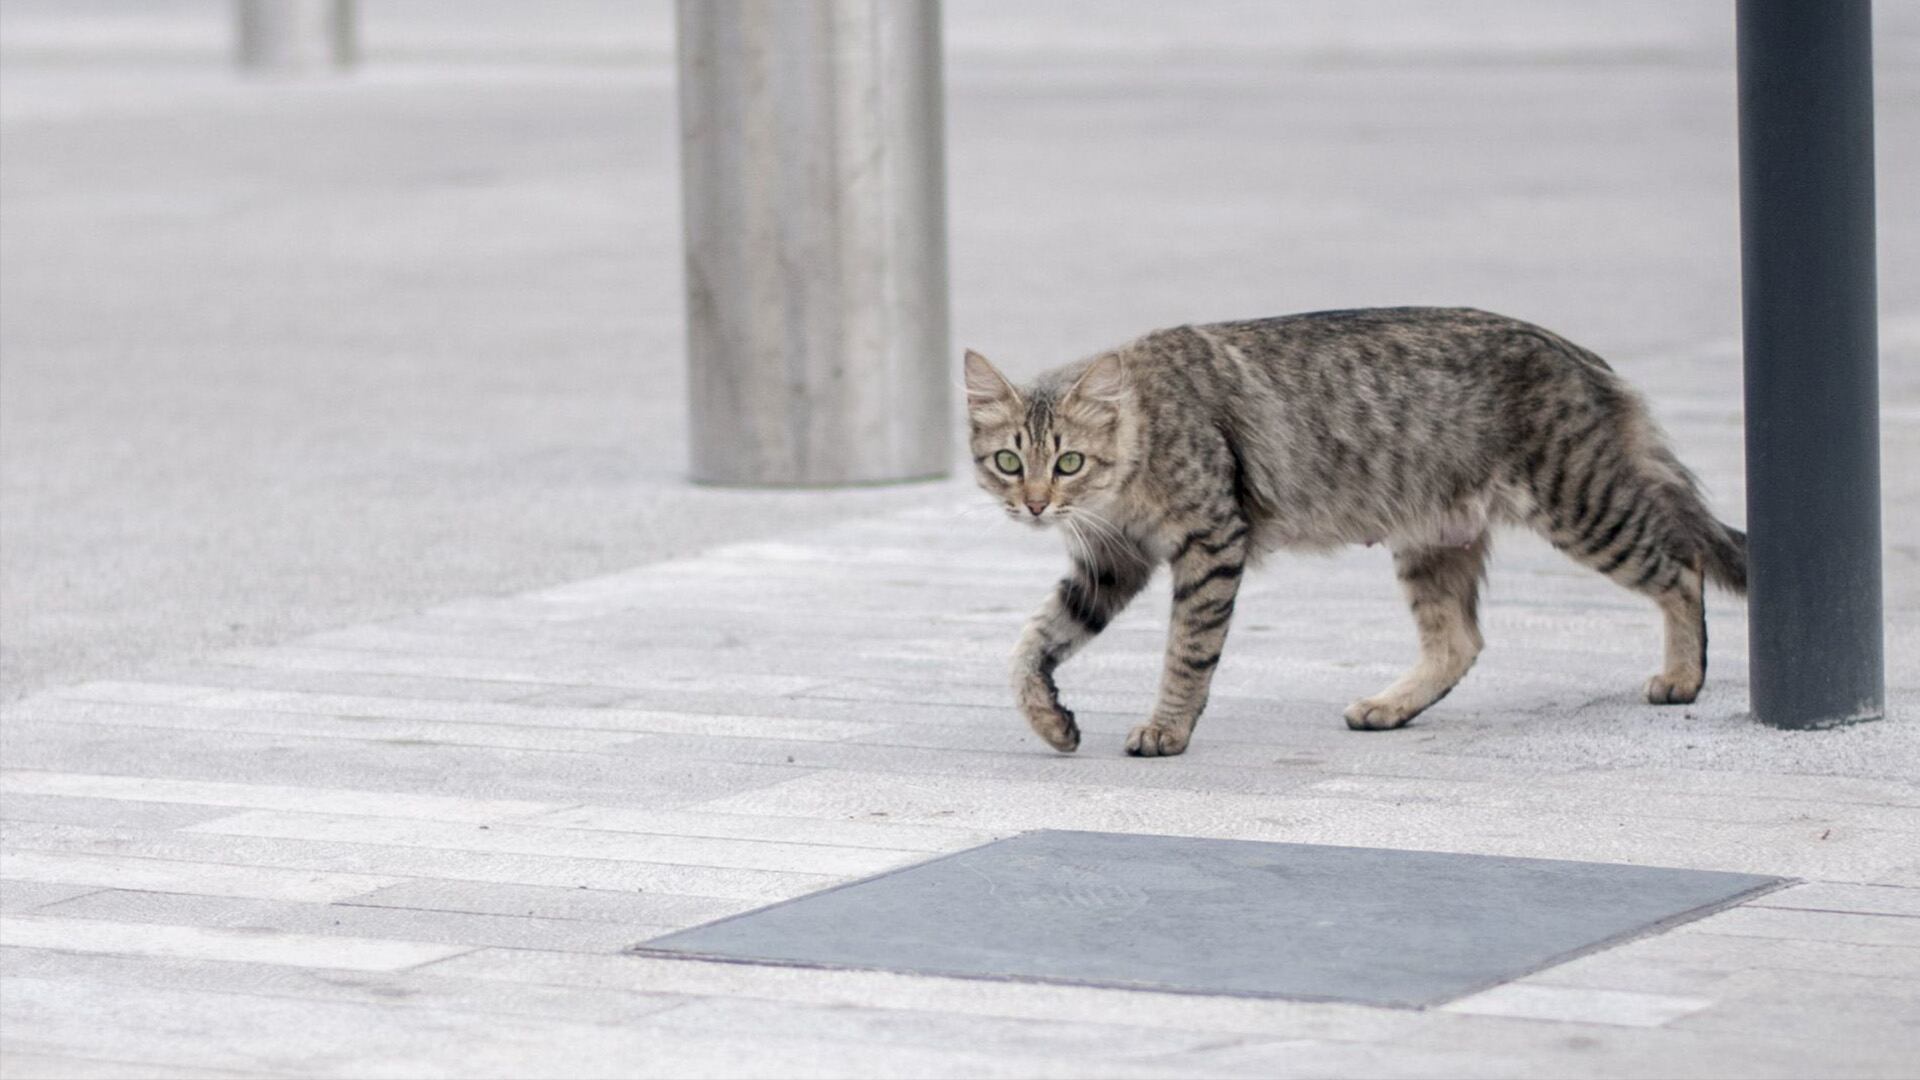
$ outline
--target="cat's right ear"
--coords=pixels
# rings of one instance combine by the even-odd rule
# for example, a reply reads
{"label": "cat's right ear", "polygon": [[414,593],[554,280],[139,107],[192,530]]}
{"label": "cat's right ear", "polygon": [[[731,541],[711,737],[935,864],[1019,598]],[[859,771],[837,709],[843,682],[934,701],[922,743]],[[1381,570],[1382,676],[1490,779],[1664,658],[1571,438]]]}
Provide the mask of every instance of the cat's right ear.
{"label": "cat's right ear", "polygon": [[1008,409],[1018,401],[1018,393],[1009,381],[981,354],[969,349],[964,356],[965,387],[969,414],[977,417],[982,413]]}

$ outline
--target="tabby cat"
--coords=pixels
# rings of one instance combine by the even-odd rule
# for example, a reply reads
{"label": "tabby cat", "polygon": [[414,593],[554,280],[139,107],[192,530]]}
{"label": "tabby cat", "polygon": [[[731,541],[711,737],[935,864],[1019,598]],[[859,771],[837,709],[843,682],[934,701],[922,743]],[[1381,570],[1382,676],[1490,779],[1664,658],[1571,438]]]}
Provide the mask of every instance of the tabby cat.
{"label": "tabby cat", "polygon": [[1472,666],[1483,644],[1475,610],[1493,525],[1525,524],[1568,555],[1653,600],[1665,616],[1664,666],[1644,687],[1653,704],[1693,702],[1707,666],[1703,590],[1708,580],[1740,594],[1746,585],[1745,535],[1714,518],[1690,474],[1667,447],[1638,395],[1598,357],[1539,327],[1475,309],[1399,308],[1325,312],[1161,330],[1015,387],[977,352],[964,357],[971,448],[981,485],[1016,519],[1040,527],[1058,524],[1069,535],[1073,566],[1025,628],[1012,662],[1016,702],[1036,732],[1059,752],[1073,752],[1081,739],[1073,713],[1059,702],[1053,672],[1140,592],[1159,563],[1172,568],[1172,623],[1159,693],[1150,718],[1127,735],[1128,754],[1179,755],[1189,744],[1226,637],[1243,570],[1264,551],[1387,543],[1419,631],[1421,658],[1394,683],[1344,710],[1349,728],[1399,728],[1448,693]]}

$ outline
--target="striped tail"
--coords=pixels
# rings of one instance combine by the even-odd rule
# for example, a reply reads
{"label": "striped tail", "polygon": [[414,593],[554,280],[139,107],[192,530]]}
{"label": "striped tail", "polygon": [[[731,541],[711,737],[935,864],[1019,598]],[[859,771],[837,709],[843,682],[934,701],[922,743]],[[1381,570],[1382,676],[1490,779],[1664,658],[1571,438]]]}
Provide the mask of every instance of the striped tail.
{"label": "striped tail", "polygon": [[1707,514],[1699,535],[1704,570],[1707,577],[1720,586],[1737,595],[1745,595],[1747,591],[1747,538],[1744,532],[1717,520]]}

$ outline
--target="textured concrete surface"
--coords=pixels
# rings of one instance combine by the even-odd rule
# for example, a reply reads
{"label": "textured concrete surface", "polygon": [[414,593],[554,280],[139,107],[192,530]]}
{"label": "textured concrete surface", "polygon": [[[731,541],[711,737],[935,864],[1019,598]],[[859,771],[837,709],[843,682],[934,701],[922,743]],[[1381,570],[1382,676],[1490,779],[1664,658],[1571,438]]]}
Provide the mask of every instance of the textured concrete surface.
{"label": "textured concrete surface", "polygon": [[[675,139],[665,9],[566,3],[533,20],[500,3],[451,19],[432,3],[367,4],[369,67],[342,82],[250,84],[213,65],[225,3],[68,5],[24,1],[0,16],[0,503],[0,694],[138,670],[143,663],[392,615],[463,594],[504,592],[943,497],[922,487],[798,494],[714,491],[688,486]],[[1086,20],[1071,5],[951,4],[950,147],[955,344],[978,347],[1017,373],[1076,356],[1160,324],[1374,303],[1470,303],[1537,320],[1591,346],[1662,396],[1684,445],[1699,420],[1725,421],[1737,400],[1737,236],[1730,9],[1718,5],[1486,3],[1445,10],[1409,3],[1194,6],[1179,17],[1137,1]],[[1896,179],[1920,173],[1919,7],[1882,5],[1880,88],[1883,305],[1888,333],[1889,461],[1911,449],[1914,327],[1920,303],[1920,196]],[[558,65],[596,34],[622,61]],[[1724,506],[1738,519],[1737,466],[1714,477]],[[1888,468],[1889,498],[1910,495],[1908,471]],[[1889,532],[1900,559],[1920,559],[1909,538]]]}
{"label": "textured concrete surface", "polygon": [[[1003,659],[1025,613],[1062,565],[1054,544],[988,515],[970,497],[510,596],[461,599],[415,614],[37,694],[12,704],[0,739],[0,1042],[10,1075],[290,1074],[295,1075],[1901,1076],[1920,1052],[1920,646],[1920,610],[1892,610],[1892,720],[1828,732],[1776,732],[1747,717],[1739,604],[1715,600],[1711,676],[1696,706],[1653,708],[1637,692],[1658,651],[1656,611],[1534,542],[1505,545],[1486,607],[1489,649],[1463,686],[1405,731],[1349,732],[1339,708],[1411,659],[1412,631],[1380,551],[1276,562],[1248,579],[1211,708],[1186,756],[1149,762],[1123,756],[1122,737],[1150,703],[1168,596],[1160,583],[1060,675],[1088,738],[1072,758],[1045,750],[1006,704]],[[672,959],[624,952],[653,937],[1032,829],[1072,829],[1661,866],[1799,878],[1799,885],[1424,1011]],[[1030,914],[1050,927],[1093,907],[1076,893]]]}
{"label": "textured concrete surface", "polygon": [[[1528,540],[1502,541],[1487,607],[1489,650],[1464,686],[1407,732],[1350,734],[1337,711],[1411,659],[1412,635],[1380,551],[1276,562],[1252,581],[1193,752],[1161,763],[1123,759],[1117,743],[1151,692],[1165,592],[1151,594],[1062,678],[1089,734],[1079,758],[1044,754],[1006,709],[1000,664],[1019,622],[1060,567],[1057,547],[1006,528],[963,483],[847,492],[725,493],[686,485],[671,84],[651,29],[572,3],[528,33],[492,4],[449,44],[431,3],[382,5],[390,58],[343,82],[247,84],[205,65],[223,4],[102,4],[106,22],[32,0],[0,7],[0,673],[9,702],[0,732],[0,1023],[8,1075],[295,1074],[1903,1075],[1920,1054],[1920,789],[1920,187],[1920,65],[1913,5],[1880,4],[1881,266],[1891,722],[1828,733],[1776,733],[1745,717],[1743,607],[1715,596],[1711,680],[1699,707],[1651,710],[1632,695],[1658,655],[1652,609]],[[1598,350],[1643,387],[1726,518],[1742,518],[1732,77],[1726,5],[1449,5],[1443,20],[1392,4],[1216,7],[1170,29],[1156,4],[1115,7],[1092,27],[1061,5],[950,4],[955,335],[1019,373],[1178,321],[1372,303],[1472,303],[1541,321]],[[1639,863],[1798,876],[1805,885],[1426,1013],[636,959],[617,945],[1031,828],[1073,828]]]}

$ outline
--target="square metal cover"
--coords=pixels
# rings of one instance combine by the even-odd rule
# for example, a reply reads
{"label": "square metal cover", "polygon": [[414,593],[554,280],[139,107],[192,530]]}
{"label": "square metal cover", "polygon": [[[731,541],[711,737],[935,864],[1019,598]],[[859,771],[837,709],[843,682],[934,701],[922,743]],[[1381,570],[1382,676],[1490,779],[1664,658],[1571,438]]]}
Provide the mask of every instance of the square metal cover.
{"label": "square metal cover", "polygon": [[1780,885],[1785,879],[1734,873],[1477,855],[1107,833],[1041,831],[1010,838],[649,941],[633,951],[745,962],[1081,984],[1180,992],[1343,1001],[1408,1008],[1432,1005],[1527,974],[1595,949],[1707,914]]}

